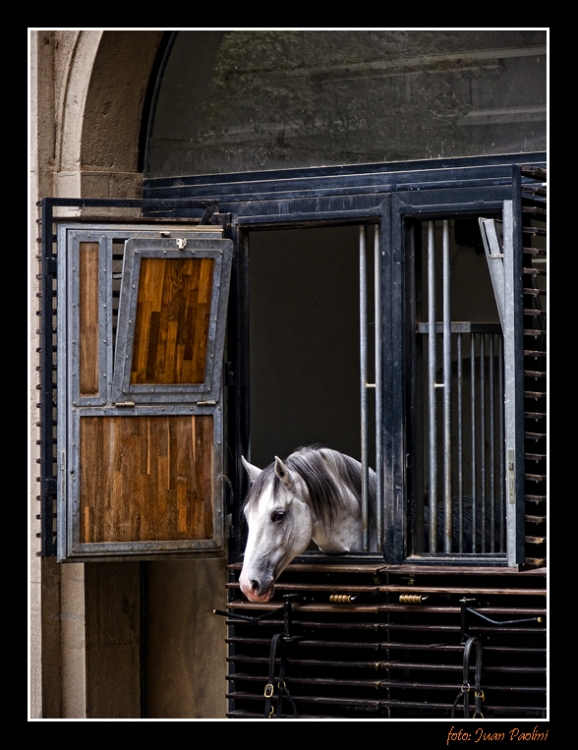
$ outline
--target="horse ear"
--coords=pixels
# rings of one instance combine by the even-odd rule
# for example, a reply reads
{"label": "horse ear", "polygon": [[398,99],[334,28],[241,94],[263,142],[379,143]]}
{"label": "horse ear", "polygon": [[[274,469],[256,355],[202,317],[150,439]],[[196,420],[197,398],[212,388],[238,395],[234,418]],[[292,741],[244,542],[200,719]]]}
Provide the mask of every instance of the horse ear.
{"label": "horse ear", "polygon": [[275,472],[278,477],[281,481],[287,488],[291,488],[293,484],[291,477],[290,471],[285,465],[281,459],[275,456]]}
{"label": "horse ear", "polygon": [[251,482],[255,482],[263,471],[257,467],[252,465],[242,456],[242,462],[250,478]]}

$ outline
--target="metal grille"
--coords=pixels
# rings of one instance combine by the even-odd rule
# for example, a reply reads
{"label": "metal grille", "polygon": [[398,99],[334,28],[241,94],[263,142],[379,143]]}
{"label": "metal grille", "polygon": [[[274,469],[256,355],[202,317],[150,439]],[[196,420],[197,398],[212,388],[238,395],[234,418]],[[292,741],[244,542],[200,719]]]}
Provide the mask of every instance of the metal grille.
{"label": "metal grille", "polygon": [[[237,591],[238,564],[230,567],[229,637],[228,716],[234,718],[263,718],[271,636],[284,630],[281,613],[256,623],[235,619],[235,615],[260,615],[283,604],[283,595],[292,595],[292,635],[298,637],[289,648],[285,672],[286,685],[294,701],[298,718],[409,718],[449,718],[462,684],[464,644],[462,610],[465,605],[493,622],[469,615],[465,632],[482,640],[483,717],[537,718],[546,716],[546,680],[545,571],[520,572],[502,568],[434,568],[402,566],[305,565],[293,564],[283,573],[277,585],[275,600],[262,606],[243,601]],[[290,705],[286,700],[284,716],[293,716]],[[455,716],[464,716],[460,702]]]}
{"label": "metal grille", "polygon": [[[505,553],[504,414],[504,351],[502,331],[487,268],[483,263],[481,240],[475,221],[469,219],[458,221],[442,220],[425,222],[419,227],[423,233],[422,250],[416,254],[416,277],[415,412],[417,421],[414,453],[415,491],[412,523],[414,532],[413,554],[461,555]],[[460,294],[464,282],[470,285],[470,295]]]}

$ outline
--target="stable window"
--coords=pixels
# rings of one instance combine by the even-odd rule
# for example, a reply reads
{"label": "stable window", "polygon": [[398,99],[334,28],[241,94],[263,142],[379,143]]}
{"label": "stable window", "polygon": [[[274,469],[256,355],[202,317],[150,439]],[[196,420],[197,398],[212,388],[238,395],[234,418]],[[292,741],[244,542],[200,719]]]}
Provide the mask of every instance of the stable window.
{"label": "stable window", "polygon": [[[46,420],[44,527],[46,539],[57,537],[59,559],[110,559],[115,557],[224,552],[227,539],[232,560],[241,558],[245,541],[241,506],[247,487],[241,456],[262,466],[306,443],[320,442],[354,456],[377,472],[377,550],[366,545],[354,555],[389,562],[513,565],[544,561],[545,525],[545,427],[530,429],[524,419],[545,422],[538,406],[529,408],[524,397],[543,402],[545,331],[539,301],[545,287],[522,289],[545,271],[543,247],[529,253],[522,240],[522,227],[536,237],[543,231],[544,201],[533,206],[535,227],[522,226],[520,170],[513,157],[445,164],[387,165],[245,175],[241,178],[184,178],[145,182],[145,204],[181,201],[172,225],[151,227],[59,222],[57,252],[47,248],[47,302],[47,320],[57,321],[57,340],[46,325],[47,358],[55,345],[57,357],[46,370],[46,415],[56,398],[57,420]],[[196,203],[219,201],[219,226],[202,226]],[[543,324],[532,352],[524,344],[527,314]],[[528,294],[538,300],[528,313],[523,297]],[[58,443],[54,450],[50,428],[57,421]],[[540,463],[540,471],[528,472],[528,458]],[[57,389],[50,390],[50,368],[55,370]],[[527,437],[535,437],[536,448],[528,450]],[[539,365],[524,364],[530,353]],[[535,382],[525,383],[526,368]]]}
{"label": "stable window", "polygon": [[410,326],[415,332],[413,340],[408,337],[413,420],[409,424],[408,472],[412,486],[408,511],[413,539],[412,554],[417,557],[456,560],[474,556],[485,562],[505,557],[506,549],[506,520],[507,516],[504,455],[505,423],[504,338],[478,223],[475,217],[411,222],[409,229],[411,240],[408,250],[411,277],[408,281]]}

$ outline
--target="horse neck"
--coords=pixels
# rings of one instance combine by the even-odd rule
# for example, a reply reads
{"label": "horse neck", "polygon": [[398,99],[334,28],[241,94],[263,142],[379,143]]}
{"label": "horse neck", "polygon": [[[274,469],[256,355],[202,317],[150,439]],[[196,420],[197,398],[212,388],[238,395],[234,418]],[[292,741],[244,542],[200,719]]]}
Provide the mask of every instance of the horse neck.
{"label": "horse neck", "polygon": [[361,518],[359,512],[359,505],[355,497],[349,496],[347,500],[349,506],[349,512],[344,512],[331,526],[317,517],[312,506],[308,503],[312,517],[313,524],[312,539],[322,552],[331,553],[347,552],[361,549],[362,537]]}
{"label": "horse neck", "polygon": [[[321,520],[316,519],[315,512],[308,502],[313,520],[313,528],[312,539],[324,552],[331,553],[354,551],[364,551],[362,514],[359,500],[352,491],[348,490],[341,495],[344,501],[345,509],[341,517],[335,520],[333,526],[329,526]],[[368,499],[368,520],[369,534],[367,551],[375,552],[377,548],[376,505],[376,474],[371,468],[369,472]]]}

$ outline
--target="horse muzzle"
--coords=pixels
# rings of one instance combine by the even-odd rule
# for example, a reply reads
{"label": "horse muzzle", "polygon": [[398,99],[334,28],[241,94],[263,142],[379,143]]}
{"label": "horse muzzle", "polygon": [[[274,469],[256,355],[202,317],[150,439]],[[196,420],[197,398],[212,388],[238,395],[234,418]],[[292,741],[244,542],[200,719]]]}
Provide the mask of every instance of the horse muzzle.
{"label": "horse muzzle", "polygon": [[267,587],[262,586],[260,582],[254,579],[245,578],[241,574],[240,581],[240,587],[242,592],[251,602],[260,603],[268,602],[272,597],[274,593],[274,580],[271,580]]}

